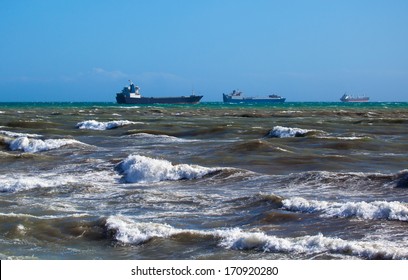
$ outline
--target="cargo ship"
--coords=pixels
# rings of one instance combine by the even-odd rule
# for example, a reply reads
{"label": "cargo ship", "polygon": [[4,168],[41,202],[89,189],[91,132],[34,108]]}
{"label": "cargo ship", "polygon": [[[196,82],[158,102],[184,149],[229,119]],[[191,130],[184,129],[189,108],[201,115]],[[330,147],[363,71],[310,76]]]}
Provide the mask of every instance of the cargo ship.
{"label": "cargo ship", "polygon": [[117,103],[122,104],[194,104],[199,103],[203,96],[192,94],[188,96],[168,97],[142,97],[139,91],[140,89],[139,87],[134,85],[132,81],[129,81],[130,85],[123,88],[121,92],[116,94],[116,99]]}
{"label": "cargo ship", "polygon": [[360,96],[354,97],[351,95],[345,94],[339,99],[343,102],[367,102],[369,101],[369,97],[364,96]]}
{"label": "cargo ship", "polygon": [[228,94],[223,93],[223,102],[228,103],[281,103],[285,102],[286,98],[280,96],[275,94],[269,95],[266,97],[245,97],[243,93],[242,92],[237,90],[233,90],[232,93]]}

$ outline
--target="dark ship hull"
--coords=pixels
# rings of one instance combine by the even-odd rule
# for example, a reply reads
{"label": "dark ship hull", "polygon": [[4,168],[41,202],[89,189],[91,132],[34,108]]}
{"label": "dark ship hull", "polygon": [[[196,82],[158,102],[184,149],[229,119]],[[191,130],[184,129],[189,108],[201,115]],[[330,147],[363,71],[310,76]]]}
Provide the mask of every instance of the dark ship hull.
{"label": "dark ship hull", "polygon": [[122,104],[195,104],[199,103],[201,99],[204,96],[189,95],[191,96],[169,97],[129,97],[122,93],[118,93],[116,96],[117,103]]}

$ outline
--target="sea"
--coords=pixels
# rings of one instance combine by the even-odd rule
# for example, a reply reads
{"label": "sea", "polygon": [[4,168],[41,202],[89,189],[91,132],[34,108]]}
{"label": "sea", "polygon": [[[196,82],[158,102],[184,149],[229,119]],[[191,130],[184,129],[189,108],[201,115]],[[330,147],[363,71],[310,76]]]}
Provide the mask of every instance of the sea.
{"label": "sea", "polygon": [[81,260],[366,260],[380,259],[408,260],[408,103],[287,103],[272,105],[208,103],[193,105],[121,105],[113,103],[0,103],[0,259]]}

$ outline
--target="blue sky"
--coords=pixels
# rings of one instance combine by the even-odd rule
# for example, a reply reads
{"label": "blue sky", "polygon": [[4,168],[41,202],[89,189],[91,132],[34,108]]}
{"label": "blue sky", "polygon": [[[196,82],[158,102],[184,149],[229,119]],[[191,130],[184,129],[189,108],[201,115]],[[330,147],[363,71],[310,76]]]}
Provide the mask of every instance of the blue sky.
{"label": "blue sky", "polygon": [[1,0],[0,19],[0,101],[115,101],[115,94],[131,79],[139,86],[144,96],[188,95],[192,89],[205,96],[202,101],[221,101],[223,94],[238,88],[251,97],[276,93],[286,97],[288,101],[337,101],[344,92],[369,95],[373,101],[408,101],[408,0],[375,1],[297,0],[204,0],[147,0],[143,1],[119,0],[105,1],[77,0]]}

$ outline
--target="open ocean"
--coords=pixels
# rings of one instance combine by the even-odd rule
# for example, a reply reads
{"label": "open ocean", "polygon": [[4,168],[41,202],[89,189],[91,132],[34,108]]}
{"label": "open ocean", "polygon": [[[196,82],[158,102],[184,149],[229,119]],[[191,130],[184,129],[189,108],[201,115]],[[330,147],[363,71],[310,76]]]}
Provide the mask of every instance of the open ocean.
{"label": "open ocean", "polygon": [[408,103],[287,103],[276,105],[226,105],[222,103],[205,103],[194,105],[125,106],[112,103],[0,103],[0,259],[296,259],[408,259]]}

